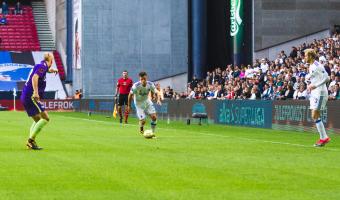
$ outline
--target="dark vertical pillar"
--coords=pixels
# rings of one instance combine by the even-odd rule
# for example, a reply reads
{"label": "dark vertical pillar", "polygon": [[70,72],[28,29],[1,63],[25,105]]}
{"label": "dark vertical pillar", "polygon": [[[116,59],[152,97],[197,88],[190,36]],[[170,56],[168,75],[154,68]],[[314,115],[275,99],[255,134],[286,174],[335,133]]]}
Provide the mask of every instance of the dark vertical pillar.
{"label": "dark vertical pillar", "polygon": [[240,65],[243,60],[241,56],[242,56],[242,53],[244,41],[244,12],[244,5],[243,0],[230,0],[230,34],[231,38],[232,50],[233,64],[236,65]]}
{"label": "dark vertical pillar", "polygon": [[191,49],[190,55],[191,59],[189,70],[189,79],[190,81],[193,75],[200,79],[204,78],[204,73],[206,66],[206,60],[207,54],[206,56],[207,42],[207,5],[206,0],[190,0],[190,37],[191,35],[190,44],[190,51]]}
{"label": "dark vertical pillar", "polygon": [[67,74],[66,81],[68,82],[72,82],[73,78],[73,61],[72,63],[73,55],[73,14],[73,5],[72,0],[68,0],[67,2],[66,0],[66,10],[67,28],[67,47],[66,51],[67,57]]}

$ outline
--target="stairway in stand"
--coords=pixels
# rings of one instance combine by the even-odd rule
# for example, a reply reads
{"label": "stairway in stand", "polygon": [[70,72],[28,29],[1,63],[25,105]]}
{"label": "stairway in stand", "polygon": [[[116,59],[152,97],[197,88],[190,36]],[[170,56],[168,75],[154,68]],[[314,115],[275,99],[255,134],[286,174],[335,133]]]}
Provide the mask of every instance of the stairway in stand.
{"label": "stairway in stand", "polygon": [[38,36],[40,42],[40,46],[42,51],[54,51],[55,49],[55,43],[52,34],[49,24],[48,20],[47,13],[44,1],[43,1],[36,0],[31,2],[33,10],[33,14],[35,22],[37,28]]}

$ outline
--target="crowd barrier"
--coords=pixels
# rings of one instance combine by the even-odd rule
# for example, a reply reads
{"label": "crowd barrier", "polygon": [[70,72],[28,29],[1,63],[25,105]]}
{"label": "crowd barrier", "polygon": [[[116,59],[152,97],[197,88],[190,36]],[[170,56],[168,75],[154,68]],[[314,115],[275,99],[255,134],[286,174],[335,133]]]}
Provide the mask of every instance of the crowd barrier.
{"label": "crowd barrier", "polygon": [[[265,101],[235,100],[166,100],[160,105],[155,105],[156,110],[160,119],[181,120],[185,121],[191,117],[193,113],[207,113],[209,123],[241,126],[282,130],[303,131],[311,131],[315,129],[309,108],[309,101],[288,100],[286,101]],[[110,100],[84,99],[86,100],[49,100],[43,101],[46,110],[59,111],[67,111],[88,112],[112,116],[115,101]],[[321,118],[324,123],[327,130],[331,133],[340,133],[340,101],[329,101],[327,104],[327,109],[323,110],[321,114]],[[11,111],[13,108],[13,100],[0,100],[1,107],[8,107]],[[19,100],[15,103],[18,110],[22,110],[23,108]],[[135,108],[132,105],[132,116],[135,112]]]}
{"label": "crowd barrier", "polygon": [[[45,100],[41,101],[46,110],[51,111],[73,111],[75,110],[74,105],[73,107],[74,101],[72,100]],[[12,100],[6,100],[0,99],[0,106],[3,108],[7,108],[2,110],[10,110],[10,111],[14,110],[14,101]],[[16,110],[21,111],[25,110],[20,100],[17,99],[15,102]]]}
{"label": "crowd barrier", "polygon": [[[309,108],[309,101],[299,101],[295,100],[279,101],[266,101],[236,100],[166,100],[160,105],[156,105],[156,108],[159,118],[165,119],[185,120],[191,118],[192,113],[207,113],[209,122],[211,123],[231,125],[251,127],[275,129],[281,130],[304,131],[310,131],[314,130],[314,125]],[[99,113],[108,115],[112,115],[114,104],[114,100],[80,100],[73,103],[75,110],[81,112],[88,112]],[[331,133],[340,133],[340,101],[329,101],[327,104],[327,109],[322,112],[322,119],[327,130]],[[134,114],[134,108],[132,108],[133,112]]]}

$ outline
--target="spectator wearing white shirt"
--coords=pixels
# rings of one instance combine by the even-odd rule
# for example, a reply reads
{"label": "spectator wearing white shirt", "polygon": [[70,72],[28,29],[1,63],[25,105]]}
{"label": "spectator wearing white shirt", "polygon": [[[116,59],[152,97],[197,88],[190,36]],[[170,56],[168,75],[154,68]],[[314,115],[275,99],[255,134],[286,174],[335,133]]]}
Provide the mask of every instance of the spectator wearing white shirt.
{"label": "spectator wearing white shirt", "polygon": [[299,100],[303,99],[307,99],[307,91],[304,84],[300,84],[299,89],[294,92],[293,99]]}
{"label": "spectator wearing white shirt", "polygon": [[335,83],[336,85],[338,81],[338,77],[334,75],[336,74],[333,72],[332,71],[330,78],[331,79],[330,82],[328,89],[330,92],[331,87],[335,85]]}
{"label": "spectator wearing white shirt", "polygon": [[[189,87],[188,90],[188,95],[187,99],[195,99],[195,91],[193,90]],[[195,88],[196,90],[198,89],[196,88]]]}
{"label": "spectator wearing white shirt", "polygon": [[269,67],[268,62],[267,64],[266,59],[262,59],[261,62],[260,68],[261,68],[263,73],[266,73]]}

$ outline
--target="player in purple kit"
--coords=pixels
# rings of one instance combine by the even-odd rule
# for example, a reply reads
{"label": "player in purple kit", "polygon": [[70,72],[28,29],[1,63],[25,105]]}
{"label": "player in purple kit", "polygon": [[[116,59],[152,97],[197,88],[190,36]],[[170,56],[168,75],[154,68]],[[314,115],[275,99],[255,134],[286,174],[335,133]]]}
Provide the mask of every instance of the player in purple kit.
{"label": "player in purple kit", "polygon": [[46,84],[46,73],[58,73],[58,70],[51,68],[54,59],[53,54],[49,53],[44,53],[44,59],[41,63],[36,65],[32,70],[26,83],[23,89],[21,97],[21,101],[29,117],[31,117],[34,121],[30,129],[30,133],[29,138],[26,145],[28,149],[39,150],[43,149],[36,144],[35,139],[44,126],[49,122],[49,118],[47,113],[39,99],[44,97],[43,96],[45,90]]}

